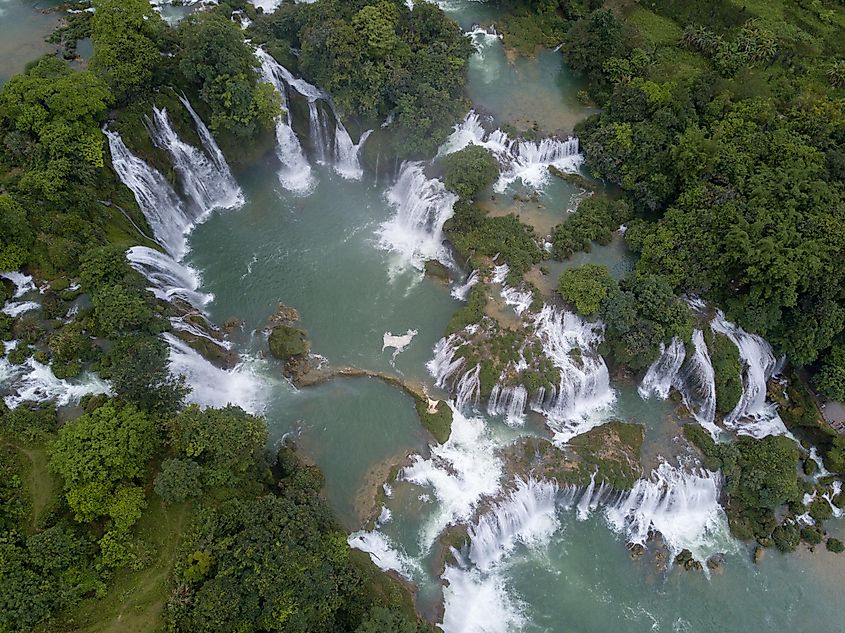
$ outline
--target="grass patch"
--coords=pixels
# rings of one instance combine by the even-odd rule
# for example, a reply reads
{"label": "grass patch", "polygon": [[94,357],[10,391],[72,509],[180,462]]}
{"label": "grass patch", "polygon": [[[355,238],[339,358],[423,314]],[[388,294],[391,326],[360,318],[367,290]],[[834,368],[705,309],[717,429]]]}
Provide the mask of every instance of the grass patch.
{"label": "grass patch", "polygon": [[29,519],[26,526],[26,534],[32,534],[37,530],[43,517],[58,501],[59,487],[47,468],[48,458],[46,447],[35,447],[31,448],[15,445],[15,447],[23,457],[22,462],[23,470],[26,486],[30,501]]}
{"label": "grass patch", "polygon": [[[87,599],[64,616],[62,630],[67,630],[69,624],[80,633],[151,633],[162,628],[161,615],[170,592],[170,577],[181,536],[189,515],[190,505],[184,504],[166,506],[156,497],[152,497],[147,511],[135,527],[136,536],[154,548],[158,555],[146,568],[139,571],[121,570],[116,574],[108,593],[103,599]],[[43,631],[58,631],[58,628],[47,628]]]}
{"label": "grass patch", "polygon": [[671,19],[654,13],[637,5],[628,16],[628,21],[633,24],[651,45],[656,46],[677,44],[680,40],[683,32],[681,27]]}
{"label": "grass patch", "polygon": [[700,54],[687,49],[672,46],[659,48],[655,53],[653,66],[649,71],[650,78],[655,81],[679,81],[694,77],[710,69],[710,63]]}
{"label": "grass patch", "polygon": [[427,402],[421,398],[415,397],[415,406],[420,420],[423,425],[435,438],[440,443],[445,443],[448,439],[451,433],[451,426],[453,417],[451,408],[443,401],[438,402],[435,413],[429,413]]}

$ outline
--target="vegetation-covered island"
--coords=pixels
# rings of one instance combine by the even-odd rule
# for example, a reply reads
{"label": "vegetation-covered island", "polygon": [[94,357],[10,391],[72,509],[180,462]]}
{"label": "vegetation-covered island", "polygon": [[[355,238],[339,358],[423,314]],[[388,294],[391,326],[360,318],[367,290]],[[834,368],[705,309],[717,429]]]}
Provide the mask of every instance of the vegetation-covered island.
{"label": "vegetation-covered island", "polygon": [[840,0],[653,0],[84,0],[42,5],[6,0],[0,8],[0,180],[0,593],[0,632],[489,633],[583,630],[838,630],[845,567],[845,294],[845,7]]}

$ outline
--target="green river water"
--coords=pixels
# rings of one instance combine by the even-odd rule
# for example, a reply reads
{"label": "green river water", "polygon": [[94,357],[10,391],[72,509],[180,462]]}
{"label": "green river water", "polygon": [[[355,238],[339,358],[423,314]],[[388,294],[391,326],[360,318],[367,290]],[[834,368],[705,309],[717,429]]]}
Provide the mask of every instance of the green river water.
{"label": "green river water", "polygon": [[[262,354],[266,347],[262,329],[280,302],[297,309],[315,351],[334,366],[350,366],[390,372],[434,386],[425,365],[448,320],[460,304],[444,284],[425,278],[398,255],[379,248],[378,226],[396,213],[384,196],[391,183],[366,174],[360,182],[345,180],[325,168],[315,167],[318,184],[311,194],[300,198],[280,189],[274,157],[236,176],[248,202],[240,209],[215,214],[192,231],[187,261],[201,272],[204,291],[215,295],[207,310],[216,323],[234,317],[245,325],[230,336],[244,361],[235,372],[210,376],[205,384],[195,386],[195,398],[215,405],[238,399],[267,416],[273,445],[289,433],[326,474],[328,500],[349,532],[361,529],[382,482],[391,484],[392,496],[385,502],[393,516],[379,530],[408,564],[419,591],[419,610],[442,624],[447,633],[523,631],[534,632],[675,632],[720,633],[728,631],[845,632],[841,610],[845,577],[841,560],[823,550],[783,556],[770,550],[759,565],[752,563],[747,548],[724,537],[718,549],[729,553],[722,569],[709,576],[676,568],[660,572],[650,554],[633,561],[621,535],[609,528],[600,509],[580,521],[575,510],[558,509],[538,519],[538,538],[513,541],[498,564],[484,570],[472,569],[453,584],[444,615],[441,610],[442,590],[428,533],[440,524],[444,505],[431,487],[393,481],[388,468],[415,453],[428,457],[429,449],[410,397],[396,388],[370,378],[339,379],[298,391],[282,378],[279,365]],[[560,55],[551,51],[509,63],[500,44],[493,42],[471,61],[469,94],[479,108],[516,127],[565,131],[589,112],[574,101],[577,83],[564,72]],[[681,425],[670,403],[639,398],[634,385],[617,385],[613,416],[647,425],[643,462],[650,466],[682,450],[675,441]],[[32,11],[37,3],[0,0],[0,81],[22,69],[24,61],[48,49],[41,41],[53,19]],[[481,470],[494,453],[488,447],[504,444],[519,434],[540,432],[542,424],[530,417],[524,429],[514,430],[496,418],[482,421],[458,453]],[[539,204],[518,209],[525,219],[533,219],[542,235],[574,205],[572,187],[559,181],[546,189]],[[625,273],[632,261],[618,240],[564,264],[550,264],[551,275],[537,285],[549,287],[562,268],[592,260],[608,264],[617,276]],[[479,2],[452,0],[440,4],[468,31],[476,22],[495,21],[495,10]],[[410,329],[418,331],[409,346],[392,361],[392,350],[381,351],[384,333],[402,334]],[[513,189],[488,201],[492,208],[509,211]],[[831,532],[843,531],[839,522],[830,522]]]}

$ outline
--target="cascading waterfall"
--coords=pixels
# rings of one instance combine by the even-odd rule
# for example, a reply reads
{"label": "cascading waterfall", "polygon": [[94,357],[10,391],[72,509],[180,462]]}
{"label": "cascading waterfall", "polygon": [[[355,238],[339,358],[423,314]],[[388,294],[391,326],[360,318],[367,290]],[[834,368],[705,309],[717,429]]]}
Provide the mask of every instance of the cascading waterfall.
{"label": "cascading waterfall", "polygon": [[460,150],[473,143],[486,148],[495,155],[500,164],[501,170],[499,179],[493,189],[501,194],[513,183],[519,179],[524,185],[540,190],[550,179],[548,168],[553,166],[562,171],[575,172],[583,162],[583,156],[579,152],[579,143],[577,138],[560,139],[556,138],[545,138],[538,141],[512,139],[504,132],[498,129],[488,133],[482,125],[480,116],[474,111],[470,111],[463,122],[455,126],[454,131],[441,148],[438,155],[443,156]]}
{"label": "cascading waterfall", "polygon": [[186,400],[204,407],[224,407],[230,404],[236,405],[253,414],[261,414],[265,408],[267,395],[271,385],[271,379],[259,373],[259,362],[252,359],[243,360],[234,369],[226,370],[216,367],[183,341],[169,333],[165,333],[161,335],[170,348],[170,370],[175,375],[183,375],[191,389]]}
{"label": "cascading waterfall", "polygon": [[371,129],[362,134],[358,144],[354,144],[346,129],[340,121],[339,117],[336,116],[335,142],[334,159],[334,167],[336,172],[343,177],[350,180],[360,180],[363,175],[363,170],[360,164],[360,151],[366,141],[372,133]]}
{"label": "cascading waterfall", "polygon": [[428,259],[437,259],[445,263],[450,263],[448,251],[443,244],[442,226],[453,213],[453,206],[458,199],[456,195],[447,191],[440,180],[427,178],[424,173],[424,164],[419,162],[404,162],[397,181],[387,193],[387,199],[397,210],[395,215],[381,225],[378,231],[382,248],[399,254],[403,262],[421,270]]}
{"label": "cascading waterfall", "polygon": [[494,266],[491,281],[492,283],[501,285],[500,295],[504,301],[506,305],[510,306],[518,316],[530,308],[534,298],[534,295],[530,288],[522,290],[509,286],[504,282],[510,269],[507,264]]}
{"label": "cascading waterfall", "polygon": [[477,407],[479,402],[480,388],[480,371],[481,367],[478,363],[474,368],[468,371],[462,375],[456,386],[456,407],[461,410],[467,410],[468,406]]}
{"label": "cascading waterfall", "polygon": [[184,95],[179,95],[179,100],[188,111],[192,118],[204,149],[213,162],[215,168],[223,184],[219,186],[227,189],[231,204],[227,202],[224,194],[223,201],[219,206],[223,208],[229,208],[240,207],[245,203],[242,191],[238,185],[222,152],[207,127]]}
{"label": "cascading waterfall", "polygon": [[674,337],[668,349],[662,342],[660,346],[660,356],[648,369],[638,389],[640,396],[645,399],[653,395],[661,399],[667,399],[678,374],[685,359],[685,345],[678,339]]}
{"label": "cascading waterfall", "polygon": [[[286,104],[288,89],[293,90],[307,100],[309,115],[309,136],[316,161],[321,164],[332,164],[336,173],[345,179],[358,180],[364,175],[360,162],[360,151],[373,130],[364,132],[356,145],[352,140],[336,111],[330,97],[321,90],[303,79],[296,77],[264,50],[259,48],[255,51],[261,63],[262,79],[275,86]],[[279,176],[283,186],[293,192],[308,193],[314,185],[311,171],[299,140],[292,128],[290,107],[287,113],[278,119],[276,129],[279,157],[284,167]],[[334,130],[330,132],[330,124],[324,108],[328,108],[334,121]]]}
{"label": "cascading waterfall", "polygon": [[629,543],[645,545],[651,533],[659,532],[673,557],[684,549],[688,549],[696,560],[703,561],[713,554],[733,549],[734,543],[730,535],[725,514],[719,503],[721,481],[720,474],[704,470],[689,471],[663,461],[652,473],[650,477],[638,480],[631,491],[614,503],[605,507],[605,516],[610,527],[624,536]]}
{"label": "cascading waterfall", "polygon": [[[278,174],[279,181],[284,188],[294,193],[303,194],[310,192],[314,185],[314,178],[312,172],[299,141],[291,126],[291,115],[289,110],[276,119],[277,156],[282,166]],[[274,58],[265,51],[259,48],[254,51],[261,64],[261,75],[264,82],[273,85],[282,97],[284,106],[286,102],[286,88],[285,79],[287,72]]]}
{"label": "cascading waterfall", "polygon": [[470,542],[469,552],[454,552],[457,564],[447,566],[442,577],[448,583],[444,590],[444,611],[442,629],[449,632],[508,633],[520,630],[524,623],[521,605],[508,591],[503,564],[518,546],[536,549],[546,546],[559,527],[556,508],[557,484],[553,482],[517,479],[516,486],[504,500],[495,505],[467,529]]}
{"label": "cascading waterfall", "polygon": [[110,386],[108,382],[89,372],[84,372],[78,377],[71,380],[59,379],[53,373],[49,365],[40,363],[30,356],[22,365],[12,366],[5,357],[0,359],[0,376],[4,385],[11,392],[3,399],[7,407],[14,408],[27,401],[38,402],[53,402],[60,407],[78,403],[83,396],[91,394],[110,394]]}
{"label": "cascading waterfall", "polygon": [[126,254],[129,263],[151,283],[150,289],[157,298],[168,301],[178,297],[197,309],[201,310],[213,299],[213,295],[199,291],[201,280],[199,274],[192,268],[179,263],[166,254],[143,246],[136,246],[129,249]]}
{"label": "cascading waterfall", "polygon": [[454,286],[451,292],[451,296],[462,301],[466,301],[473,286],[477,284],[480,279],[479,274],[477,270],[473,270],[463,284]]}
{"label": "cascading waterfall", "polygon": [[458,371],[463,368],[466,362],[463,357],[456,357],[458,349],[464,344],[456,333],[441,339],[435,345],[433,358],[427,362],[426,366],[431,375],[435,378],[435,383],[438,388],[444,389],[448,389],[450,381],[456,376]]}
{"label": "cascading waterfall", "polygon": [[526,388],[521,385],[503,387],[497,383],[493,388],[489,397],[487,410],[490,415],[503,415],[507,424],[514,427],[521,426],[524,424],[526,408],[528,403],[528,393]]}
{"label": "cascading waterfall", "polygon": [[221,169],[217,161],[213,161],[202,151],[182,141],[178,136],[165,109],[153,107],[153,121],[148,125],[153,143],[167,152],[170,156],[186,195],[200,211],[195,218],[195,222],[203,218],[206,213],[217,208],[231,208],[242,205],[245,200],[228,167]]}
{"label": "cascading waterfall", "polygon": [[199,215],[199,210],[192,214],[182,203],[175,191],[161,174],[146,163],[131,153],[117,133],[106,129],[104,132],[107,137],[111,153],[113,166],[122,183],[132,191],[139,206],[153,231],[155,238],[176,261],[181,260],[186,250],[186,235]]}
{"label": "cascading waterfall", "polygon": [[715,376],[709,353],[704,340],[703,331],[695,329],[692,336],[693,354],[682,366],[680,370],[675,376],[672,385],[681,395],[685,405],[699,424],[709,432],[714,439],[718,439],[721,431],[714,421],[716,405]]}
{"label": "cascading waterfall", "polygon": [[788,432],[778,414],[776,404],[766,402],[768,380],[773,375],[778,365],[771,347],[762,337],[747,332],[727,320],[721,311],[717,311],[716,315],[711,324],[713,331],[725,335],[737,346],[743,365],[743,392],[737,405],[724,419],[725,426],[734,429],[740,434],[750,435],[759,439],[768,435],[786,435]]}
{"label": "cascading waterfall", "polygon": [[437,508],[420,529],[419,541],[422,549],[427,551],[446,527],[451,524],[468,521],[482,498],[497,493],[504,466],[497,452],[500,444],[490,432],[483,418],[467,416],[453,406],[453,419],[450,437],[445,443],[431,446],[430,457],[426,459],[418,455],[413,458],[413,463],[400,472],[400,479],[431,490],[438,502]]}
{"label": "cascading waterfall", "polygon": [[560,371],[560,385],[550,394],[544,394],[542,401],[532,403],[532,407],[545,415],[549,426],[555,433],[555,443],[562,443],[599,425],[603,420],[602,412],[607,410],[616,398],[610,386],[608,369],[603,359],[595,350],[601,339],[603,324],[586,322],[574,314],[558,310],[546,304],[535,319],[535,335],[540,340],[545,354]]}

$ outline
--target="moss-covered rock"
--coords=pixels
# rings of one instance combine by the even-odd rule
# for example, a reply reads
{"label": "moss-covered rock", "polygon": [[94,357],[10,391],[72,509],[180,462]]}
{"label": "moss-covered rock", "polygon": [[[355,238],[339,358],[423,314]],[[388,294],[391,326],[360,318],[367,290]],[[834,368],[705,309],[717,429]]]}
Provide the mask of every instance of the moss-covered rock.
{"label": "moss-covered rock", "polygon": [[831,537],[827,539],[826,544],[826,549],[831,552],[836,553],[842,553],[845,549],[845,545],[839,539]]}
{"label": "moss-covered rock", "polygon": [[451,433],[451,427],[453,416],[452,410],[444,401],[437,401],[434,406],[430,406],[426,400],[415,395],[414,397],[416,410],[423,425],[439,443],[443,443],[447,441]]}
{"label": "moss-covered rock", "polygon": [[438,260],[427,260],[424,265],[424,269],[425,275],[436,280],[448,283],[450,279],[449,269]]}
{"label": "moss-covered rock", "polygon": [[268,342],[270,351],[273,356],[281,360],[286,360],[292,357],[307,354],[310,350],[310,345],[305,331],[295,327],[284,325],[277,325],[271,330]]}
{"label": "moss-covered rock", "polygon": [[708,333],[707,344],[714,372],[716,392],[716,409],[718,413],[725,415],[731,412],[739,402],[743,391],[742,376],[743,368],[741,362],[738,348],[728,337],[711,329]]}
{"label": "moss-covered rock", "polygon": [[505,460],[510,471],[525,476],[529,475],[542,479],[555,479],[560,485],[587,486],[595,474],[595,481],[599,484],[605,483],[620,491],[631,489],[636,481],[643,473],[640,456],[645,430],[643,425],[612,421],[575,438],[565,447],[558,447],[547,440],[539,438],[524,438],[505,451]]}

